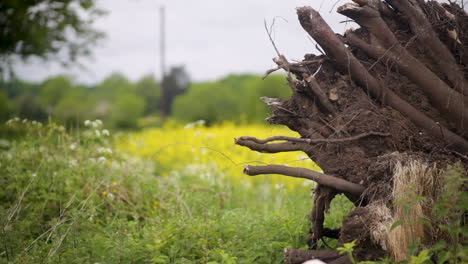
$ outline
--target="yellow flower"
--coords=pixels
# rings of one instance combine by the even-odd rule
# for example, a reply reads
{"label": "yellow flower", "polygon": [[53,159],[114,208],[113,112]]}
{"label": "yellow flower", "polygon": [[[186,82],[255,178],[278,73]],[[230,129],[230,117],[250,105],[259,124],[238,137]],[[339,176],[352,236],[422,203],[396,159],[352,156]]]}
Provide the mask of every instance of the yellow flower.
{"label": "yellow flower", "polygon": [[[202,124],[186,127],[168,123],[165,127],[146,129],[140,132],[128,134],[116,143],[116,149],[144,158],[152,159],[159,167],[186,168],[189,173],[203,175],[204,179],[215,181],[220,179],[224,182],[250,187],[256,184],[264,184],[267,177],[246,177],[242,172],[242,164],[252,162],[256,164],[286,164],[291,166],[304,167],[318,171],[321,169],[311,160],[303,156],[298,157],[297,153],[291,152],[272,155],[255,152],[243,147],[237,146],[229,139],[247,135],[254,135],[259,138],[266,138],[276,135],[299,137],[297,133],[291,131],[284,127],[276,127],[260,125],[236,125],[232,123],[226,123],[207,127]],[[282,184],[285,191],[292,191],[296,188],[305,189],[301,184],[306,180],[272,174],[268,179],[274,191],[275,184]],[[167,176],[171,172],[163,172],[163,176]],[[181,144],[171,144],[178,142]]]}
{"label": "yellow flower", "polygon": [[102,194],[103,196],[104,194],[104,196],[108,194],[108,192],[107,191],[103,191]]}
{"label": "yellow flower", "polygon": [[118,185],[118,182],[115,181],[111,184],[115,186]]}
{"label": "yellow flower", "polygon": [[156,205],[157,205],[161,202],[157,201],[152,202]]}

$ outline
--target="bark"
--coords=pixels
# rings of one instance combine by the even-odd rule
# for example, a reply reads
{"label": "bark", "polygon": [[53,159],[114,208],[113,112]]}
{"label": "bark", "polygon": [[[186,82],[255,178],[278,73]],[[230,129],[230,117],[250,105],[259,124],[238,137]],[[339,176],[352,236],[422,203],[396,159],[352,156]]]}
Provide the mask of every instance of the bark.
{"label": "bark", "polygon": [[320,44],[331,59],[335,62],[337,67],[344,73],[349,73],[353,80],[381,102],[390,106],[397,110],[410,119],[418,126],[437,138],[444,139],[447,143],[447,147],[464,153],[468,153],[468,143],[466,140],[437,123],[402,99],[390,90],[382,86],[365,68],[345,46],[321,17],[318,12],[309,7],[297,8],[300,23],[309,35]]}
{"label": "bark", "polygon": [[[399,70],[407,76],[422,89],[423,89],[433,102],[436,107],[440,112],[448,115],[461,131],[468,128],[468,105],[463,95],[452,89],[434,73],[428,69],[425,65],[411,55],[398,41],[381,17],[378,11],[367,5],[361,7],[351,4],[347,4],[338,8],[338,12],[353,19],[359,24],[367,29],[378,40],[366,45],[362,42],[350,42],[354,44],[362,44],[358,46],[375,59],[384,58],[397,66],[395,70]],[[456,87],[461,88],[463,85]]]}
{"label": "bark", "polygon": [[334,189],[341,192],[350,194],[354,196],[357,202],[365,189],[364,186],[347,181],[339,178],[314,171],[309,169],[298,167],[293,167],[281,165],[274,165],[258,166],[248,165],[244,167],[244,173],[250,176],[255,176],[263,174],[279,174],[298,178],[302,178],[312,180],[320,184]]}
{"label": "bark", "polygon": [[426,48],[437,67],[437,70],[445,75],[448,80],[456,90],[466,95],[467,95],[468,84],[465,79],[463,74],[456,62],[455,59],[448,49],[440,40],[434,31],[423,10],[420,5],[420,1],[416,0],[387,0],[387,2],[400,12],[402,13],[407,22],[410,26],[412,31],[417,37],[417,41]]}
{"label": "bark", "polygon": [[[324,226],[325,214],[328,210],[331,202],[337,193],[333,188],[324,187],[324,185],[321,185],[316,188],[314,195],[314,206],[311,213],[310,218],[311,222],[314,223],[310,231],[310,237],[308,243],[310,249],[316,249],[318,245],[318,241],[325,235],[325,230]],[[350,200],[355,201],[355,204],[358,204],[356,200],[351,196]]]}

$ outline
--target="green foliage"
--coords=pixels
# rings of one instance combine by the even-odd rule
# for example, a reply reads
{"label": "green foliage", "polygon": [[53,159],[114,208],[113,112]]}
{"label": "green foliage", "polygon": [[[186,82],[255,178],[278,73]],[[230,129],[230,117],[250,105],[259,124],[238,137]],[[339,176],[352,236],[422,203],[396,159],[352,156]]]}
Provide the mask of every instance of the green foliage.
{"label": "green foliage", "polygon": [[337,249],[340,254],[348,254],[350,261],[354,264],[356,264],[357,263],[355,259],[354,260],[353,252],[354,248],[356,245],[356,240],[353,241],[348,243],[343,244],[343,246],[342,247],[338,247]]}
{"label": "green foliage", "polygon": [[[422,248],[420,240],[415,240],[409,248],[410,258],[411,259],[399,262],[413,264],[434,263],[438,264],[447,263],[468,263],[468,258],[466,242],[468,234],[468,229],[465,222],[466,218],[465,214],[468,209],[468,193],[464,185],[467,180],[466,176],[466,172],[461,164],[456,164],[448,167],[441,179],[443,182],[443,186],[438,196],[438,200],[434,204],[432,210],[432,215],[434,219],[420,218],[417,220],[423,223],[432,232],[437,234],[442,238],[429,248]],[[414,203],[421,201],[428,202],[428,197],[418,196],[415,194],[410,194],[412,198],[402,199],[396,202],[403,204],[404,214],[408,215]],[[404,220],[398,220],[391,226],[390,231],[403,224],[415,224],[410,221]],[[383,263],[394,263],[389,260],[383,260]]]}
{"label": "green foliage", "polygon": [[[144,115],[155,114],[159,103],[160,89],[153,77],[147,76],[134,84],[118,73],[114,73],[93,88],[77,84],[71,77],[65,75],[55,76],[38,85],[18,81],[0,82],[0,94],[7,92],[11,107],[8,115],[47,122],[48,117],[69,127],[75,127],[81,122],[88,119],[100,118],[107,121],[108,126],[120,128],[136,128],[138,119]],[[0,115],[7,113],[5,109],[0,109]],[[151,104],[151,107],[146,108],[147,104]]]}
{"label": "green foliage", "polygon": [[9,147],[0,149],[0,182],[4,183],[4,188],[0,188],[0,263],[227,263],[282,263],[282,249],[286,247],[305,248],[309,223],[304,214],[308,210],[310,195],[308,188],[301,192],[262,192],[258,189],[245,189],[221,179],[222,170],[208,166],[204,169],[211,178],[202,178],[193,170],[174,167],[169,177],[161,177],[153,164],[115,151],[112,147],[112,140],[100,121],[87,121],[79,134],[69,134],[64,127],[53,124],[42,126],[38,123],[15,119],[9,122],[10,127],[23,127],[28,132],[24,137],[8,143]]}
{"label": "green foliage", "polygon": [[6,93],[9,103],[10,112],[10,116],[20,116],[24,118],[28,118],[36,120],[46,120],[47,115],[42,107],[38,101],[37,96],[39,93],[40,85],[38,84],[30,83],[17,80],[7,81],[0,81],[0,93]]}
{"label": "green foliage", "polygon": [[133,128],[137,126],[137,122],[138,118],[142,116],[144,112],[145,108],[145,103],[144,99],[134,94],[130,93],[126,94],[123,93],[118,95],[118,96],[113,103],[111,112],[109,116],[109,120],[115,127],[124,128]]}
{"label": "green foliage", "polygon": [[[70,76],[62,75],[53,77],[40,84],[35,84],[14,80],[7,82],[0,82],[0,91],[7,94],[10,107],[10,115],[40,121],[46,121],[49,117],[69,127],[74,127],[85,120],[98,118],[105,121],[107,126],[118,128],[133,128],[159,125],[162,120],[154,117],[161,115],[161,88],[153,76],[146,76],[133,83],[120,73],[113,73],[96,86],[85,86],[77,84]],[[285,85],[286,81],[284,76],[272,75],[263,81],[259,76],[251,75],[231,75],[221,80],[212,82],[193,83],[185,93],[181,94],[184,90],[173,92],[170,96],[177,96],[173,105],[172,118],[185,122],[193,122],[199,120],[206,120],[208,124],[221,123],[226,121],[249,122],[262,122],[270,113],[270,109],[258,99],[263,96],[287,99],[290,95],[290,88]],[[0,109],[0,113],[6,113],[5,109]]]}
{"label": "green foliage", "polygon": [[437,202],[436,200],[433,210],[433,214],[436,218],[437,224],[436,228],[448,233],[447,239],[440,241],[430,249],[430,254],[436,257],[436,263],[464,263],[468,262],[468,248],[466,245],[466,240],[468,237],[468,228],[465,223],[466,219],[466,213],[468,209],[468,193],[466,190],[466,172],[461,164],[457,164],[453,166],[449,166],[443,178],[444,182],[443,190]]}
{"label": "green foliage", "polygon": [[270,113],[268,107],[258,99],[262,96],[275,97],[286,99],[290,96],[290,88],[285,85],[286,81],[284,77],[279,75],[272,75],[263,81],[259,76],[249,75],[230,75],[222,80],[214,82],[207,82],[194,84],[190,86],[188,92],[176,99],[173,108],[173,117],[178,120],[190,122],[202,119],[210,123],[219,122],[225,120],[256,122],[262,122]]}
{"label": "green foliage", "polygon": [[146,107],[144,111],[145,115],[153,114],[159,112],[160,107],[161,93],[161,88],[155,79],[153,75],[149,75],[144,77],[137,81],[134,85],[136,94],[144,98]]}
{"label": "green foliage", "polygon": [[60,75],[46,80],[42,85],[38,97],[38,99],[42,106],[49,108],[47,112],[53,112],[53,109],[72,87],[72,81],[69,76],[64,75]]}
{"label": "green foliage", "polygon": [[[49,59],[60,51],[62,51],[62,62],[73,61],[79,56],[90,54],[90,48],[98,39],[102,38],[104,34],[92,28],[92,23],[104,13],[96,6],[93,0],[26,0],[22,1],[12,0],[3,0],[0,5],[0,9],[2,30],[0,32],[0,55],[4,64],[0,66],[0,71],[7,70],[13,55],[25,60],[33,56]],[[63,55],[68,55],[64,60]]]}
{"label": "green foliage", "polygon": [[4,122],[8,120],[12,111],[7,94],[4,92],[0,92],[0,122]]}
{"label": "green foliage", "polygon": [[81,86],[75,85],[69,76],[61,75],[47,80],[42,84],[37,99],[42,109],[47,111],[48,115],[69,126],[76,125],[81,120],[88,118],[90,113],[88,99],[88,93],[87,88]]}
{"label": "green foliage", "polygon": [[177,98],[174,103],[173,115],[175,119],[187,122],[199,120],[205,120],[209,123],[221,122],[227,120],[234,120],[239,118],[240,106],[234,94],[226,86],[216,83],[203,83],[199,84],[195,84],[190,87],[187,93]]}

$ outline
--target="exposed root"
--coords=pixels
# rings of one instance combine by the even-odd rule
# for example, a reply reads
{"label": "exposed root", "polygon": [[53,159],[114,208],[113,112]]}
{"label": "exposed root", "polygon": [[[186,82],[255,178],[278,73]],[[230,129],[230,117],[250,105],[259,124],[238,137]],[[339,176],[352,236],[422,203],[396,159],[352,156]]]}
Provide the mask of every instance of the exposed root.
{"label": "exposed root", "polygon": [[320,185],[315,189],[315,193],[314,204],[310,217],[312,224],[310,235],[310,239],[308,240],[309,248],[312,249],[316,249],[318,241],[324,236],[324,227],[325,213],[329,210],[331,202],[337,193],[334,189],[321,185]]}
{"label": "exposed root", "polygon": [[357,184],[329,175],[314,171],[309,169],[298,167],[293,167],[281,165],[274,165],[258,166],[248,165],[244,167],[244,173],[250,176],[254,176],[264,174],[277,174],[289,176],[298,178],[302,178],[312,180],[322,185],[347,194],[352,197],[354,202],[360,201],[361,194],[365,191],[365,187],[359,184]]}

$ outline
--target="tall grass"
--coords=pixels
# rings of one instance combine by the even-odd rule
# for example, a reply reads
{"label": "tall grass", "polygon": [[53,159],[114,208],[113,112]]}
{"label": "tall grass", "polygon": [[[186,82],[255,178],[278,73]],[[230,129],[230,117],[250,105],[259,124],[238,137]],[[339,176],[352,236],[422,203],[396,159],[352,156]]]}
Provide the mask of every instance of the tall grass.
{"label": "tall grass", "polygon": [[[162,164],[158,158],[145,155],[140,156],[129,150],[122,151],[122,137],[116,139],[96,121],[89,121],[83,130],[68,132],[61,126],[52,124],[42,126],[37,123],[16,121],[8,123],[13,127],[22,127],[26,132],[22,138],[10,141],[0,149],[0,219],[0,263],[282,263],[282,252],[285,247],[305,248],[309,223],[306,217],[311,207],[310,186],[305,186],[300,182],[292,189],[286,185],[268,181],[264,184],[259,182],[247,187],[238,180],[231,180],[230,171],[211,162],[192,160],[186,167],[177,162]],[[332,211],[328,217],[329,225],[338,225],[345,214],[339,209]],[[181,148],[174,153],[180,152],[182,159],[186,152]],[[172,143],[166,139],[165,144]]]}

